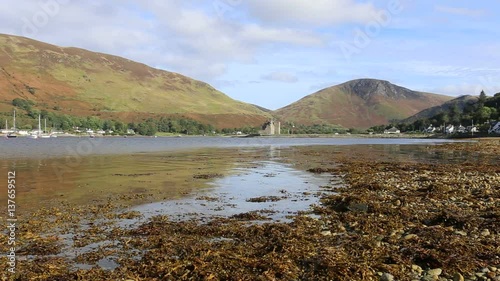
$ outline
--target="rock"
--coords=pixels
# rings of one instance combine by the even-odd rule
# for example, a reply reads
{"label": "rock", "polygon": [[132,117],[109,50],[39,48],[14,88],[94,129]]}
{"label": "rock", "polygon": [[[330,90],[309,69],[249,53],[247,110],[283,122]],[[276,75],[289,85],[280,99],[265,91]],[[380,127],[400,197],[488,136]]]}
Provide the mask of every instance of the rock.
{"label": "rock", "polygon": [[498,270],[496,267],[491,266],[490,268],[489,266],[490,271],[495,272]]}
{"label": "rock", "polygon": [[328,231],[321,231],[321,235],[326,236],[332,236],[332,235],[331,231],[327,230]]}
{"label": "rock", "polygon": [[490,272],[489,268],[482,268],[480,272],[486,273]]}
{"label": "rock", "polygon": [[418,237],[416,234],[409,234],[405,236],[404,235],[404,240],[409,240],[414,239]]}
{"label": "rock", "polygon": [[436,281],[440,278],[438,276],[434,275],[426,275],[422,277],[421,280],[422,281]]}
{"label": "rock", "polygon": [[421,273],[423,272],[423,270],[420,266],[416,265],[412,265],[412,270],[416,272]]}
{"label": "rock", "polygon": [[352,212],[367,212],[368,210],[368,205],[363,203],[355,203],[351,202],[347,208],[347,209]]}
{"label": "rock", "polygon": [[388,273],[383,273],[381,277],[380,276],[380,281],[394,281],[394,276]]}
{"label": "rock", "polygon": [[467,233],[464,231],[455,231],[454,233],[458,235],[465,236],[467,236]]}
{"label": "rock", "polygon": [[490,235],[490,231],[488,229],[484,229],[481,233],[482,236],[489,236]]}
{"label": "rock", "polygon": [[491,279],[492,279],[496,277],[496,273],[494,272],[490,272],[492,271],[488,272],[487,271],[486,276]]}
{"label": "rock", "polygon": [[463,281],[465,280],[463,276],[459,273],[455,273],[453,277],[453,281]]}
{"label": "rock", "polygon": [[429,275],[433,276],[437,276],[441,275],[442,271],[442,269],[441,268],[437,268],[435,269],[430,269],[426,271],[426,274]]}

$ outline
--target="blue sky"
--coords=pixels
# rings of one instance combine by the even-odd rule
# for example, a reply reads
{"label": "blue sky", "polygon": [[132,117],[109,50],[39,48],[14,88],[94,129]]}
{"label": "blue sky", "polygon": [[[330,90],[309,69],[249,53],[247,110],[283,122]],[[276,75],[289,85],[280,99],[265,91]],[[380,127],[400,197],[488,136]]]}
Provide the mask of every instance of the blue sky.
{"label": "blue sky", "polygon": [[0,11],[0,33],[20,35],[62,46],[72,46],[121,56],[159,68],[180,73],[209,83],[233,98],[273,109],[282,107],[320,89],[357,78],[374,78],[387,80],[411,89],[451,95],[476,94],[482,89],[491,95],[500,91],[500,32],[500,1],[447,1],[379,0],[367,1],[345,0],[146,0],[91,0],[87,1],[67,0],[2,0],[3,7]]}

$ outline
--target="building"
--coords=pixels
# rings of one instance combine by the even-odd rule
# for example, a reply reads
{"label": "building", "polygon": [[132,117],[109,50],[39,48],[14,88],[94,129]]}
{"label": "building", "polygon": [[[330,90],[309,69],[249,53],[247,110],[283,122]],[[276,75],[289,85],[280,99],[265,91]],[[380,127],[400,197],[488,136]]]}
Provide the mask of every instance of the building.
{"label": "building", "polygon": [[445,129],[445,133],[448,134],[452,134],[455,130],[455,129],[454,125],[448,125]]}
{"label": "building", "polygon": [[262,130],[258,132],[262,135],[280,135],[281,133],[281,124],[280,122],[273,119],[272,119],[263,124],[262,129]]}
{"label": "building", "polygon": [[493,133],[500,134],[500,121],[496,123],[497,124],[492,125],[488,131],[489,134]]}
{"label": "building", "polygon": [[384,130],[384,134],[400,134],[400,130],[395,127],[392,127],[392,128]]}
{"label": "building", "polygon": [[457,128],[457,132],[460,133],[466,133],[467,131],[466,127],[462,126],[463,125],[459,125]]}
{"label": "building", "polygon": [[432,133],[436,131],[436,128],[434,126],[430,125],[425,131],[427,133]]}

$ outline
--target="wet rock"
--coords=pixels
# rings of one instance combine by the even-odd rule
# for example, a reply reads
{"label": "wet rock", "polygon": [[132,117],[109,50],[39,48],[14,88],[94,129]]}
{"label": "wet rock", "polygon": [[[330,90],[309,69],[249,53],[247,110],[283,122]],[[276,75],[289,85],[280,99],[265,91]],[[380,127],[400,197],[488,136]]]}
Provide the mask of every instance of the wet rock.
{"label": "wet rock", "polygon": [[437,268],[435,269],[430,269],[426,271],[426,275],[437,276],[441,275],[442,271],[442,269],[441,268]]}
{"label": "wet rock", "polygon": [[388,273],[383,273],[381,277],[380,276],[380,281],[394,281],[394,276]]}
{"label": "wet rock", "polygon": [[368,210],[368,205],[364,203],[350,203],[348,207],[346,208],[350,211],[355,212],[367,212]]}
{"label": "wet rock", "polygon": [[463,281],[465,280],[463,276],[461,276],[463,275],[459,273],[455,273],[453,277],[453,281]]}

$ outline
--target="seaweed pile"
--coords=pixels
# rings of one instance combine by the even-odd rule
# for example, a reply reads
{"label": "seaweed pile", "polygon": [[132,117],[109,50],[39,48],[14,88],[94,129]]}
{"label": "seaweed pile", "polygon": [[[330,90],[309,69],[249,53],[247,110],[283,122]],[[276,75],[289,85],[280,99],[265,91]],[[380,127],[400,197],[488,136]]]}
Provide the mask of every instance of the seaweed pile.
{"label": "seaweed pile", "polygon": [[[359,154],[339,153],[324,153],[323,149],[302,147],[293,152],[296,158],[312,167],[311,173],[332,173],[332,186],[320,205],[314,206],[312,212],[294,216],[291,223],[266,222],[264,212],[245,213],[226,218],[215,218],[205,223],[196,220],[174,221],[167,216],[158,216],[132,227],[121,227],[118,222],[123,219],[132,220],[141,214],[133,212],[116,212],[121,208],[111,203],[78,207],[66,206],[39,211],[20,224],[18,231],[23,259],[19,260],[17,273],[4,280],[452,280],[500,280],[500,166],[494,161],[479,163],[431,163],[379,160]],[[499,144],[497,140],[470,145],[452,144],[428,148],[465,150],[471,147],[484,147],[476,151],[497,159]],[[111,260],[115,263],[111,269],[98,265],[105,259]],[[6,251],[6,235],[0,235],[0,250]],[[68,248],[77,249],[73,258],[63,254]],[[1,257],[0,270],[5,271],[5,257]],[[74,266],[79,263],[93,265],[85,268]],[[338,187],[333,184],[340,179],[344,183]],[[70,241],[63,239],[63,235],[70,235]]]}

